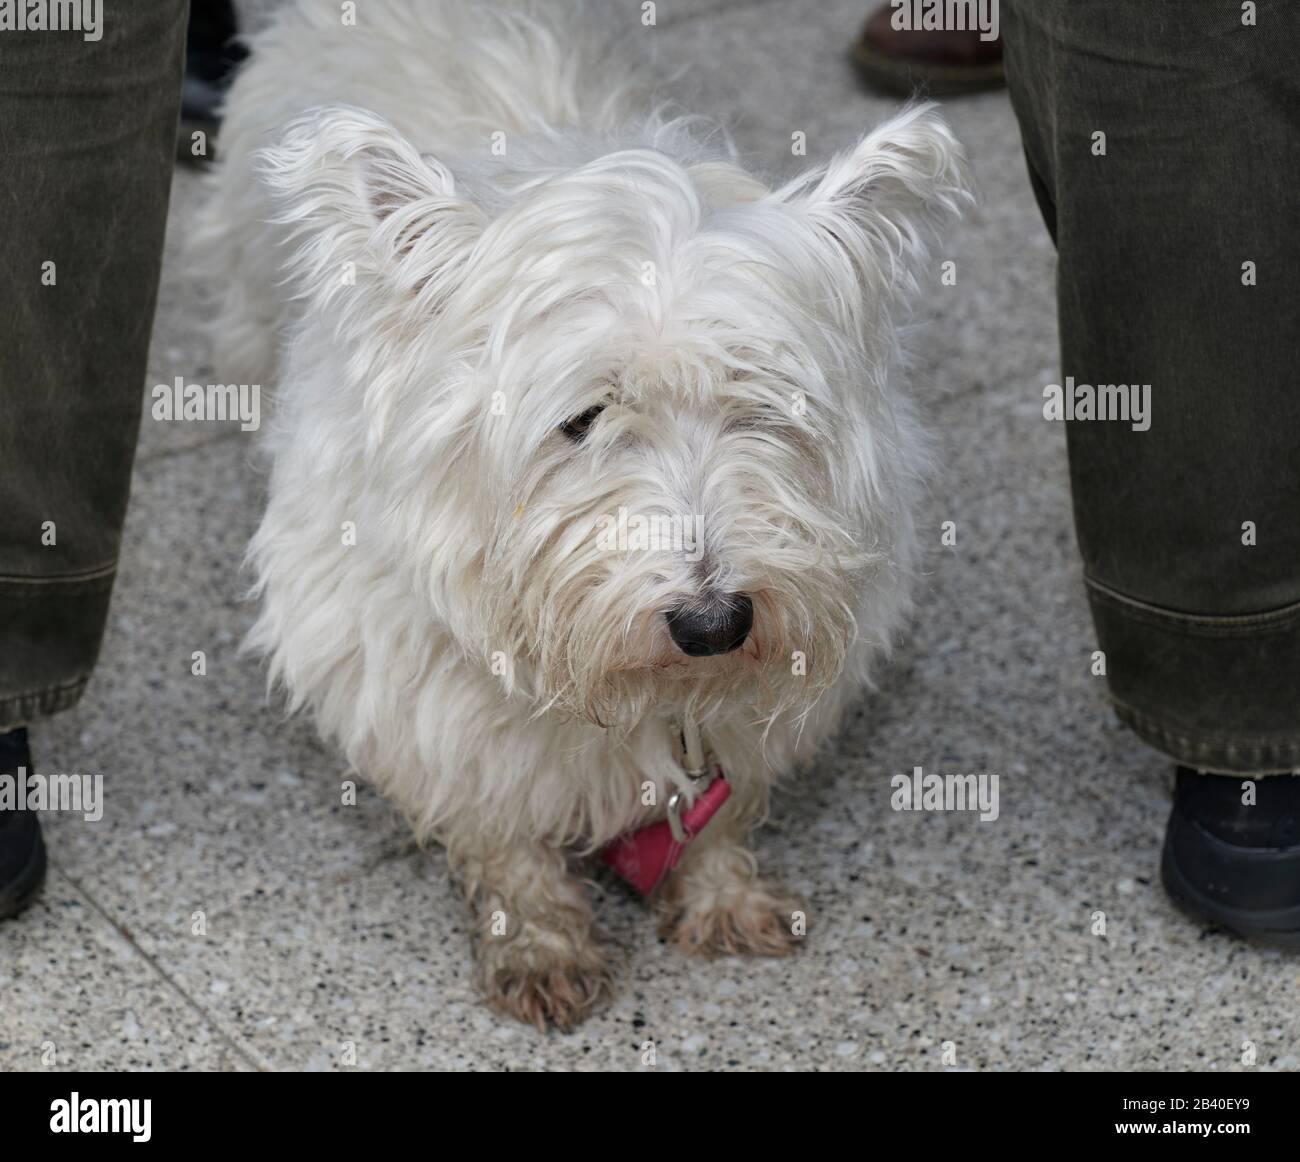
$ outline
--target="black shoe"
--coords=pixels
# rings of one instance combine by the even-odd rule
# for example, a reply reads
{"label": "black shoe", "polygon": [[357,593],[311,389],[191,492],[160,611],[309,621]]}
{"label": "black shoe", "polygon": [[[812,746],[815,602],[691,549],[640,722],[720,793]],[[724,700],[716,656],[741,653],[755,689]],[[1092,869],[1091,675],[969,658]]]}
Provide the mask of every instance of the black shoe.
{"label": "black shoe", "polygon": [[[247,50],[234,39],[237,33],[235,13],[230,0],[209,0],[204,4],[194,6],[187,31],[186,66],[182,90],[181,125],[177,148],[179,160],[195,163],[212,161],[214,154],[214,139],[221,120],[221,109],[237,68],[247,55]],[[194,155],[191,134],[200,129],[207,140],[204,154]]]}
{"label": "black shoe", "polygon": [[1251,776],[1205,775],[1180,766],[1163,853],[1161,872],[1166,892],[1183,911],[1194,918],[1246,938],[1286,948],[1300,948],[1300,777],[1282,774],[1255,777],[1255,805],[1244,805],[1242,784]]}
{"label": "black shoe", "polygon": [[[46,870],[46,855],[36,812],[0,809],[0,920],[14,916],[29,903],[44,881]],[[31,761],[25,727],[0,735],[0,777],[18,778],[18,768],[24,768],[24,777],[31,773]]]}

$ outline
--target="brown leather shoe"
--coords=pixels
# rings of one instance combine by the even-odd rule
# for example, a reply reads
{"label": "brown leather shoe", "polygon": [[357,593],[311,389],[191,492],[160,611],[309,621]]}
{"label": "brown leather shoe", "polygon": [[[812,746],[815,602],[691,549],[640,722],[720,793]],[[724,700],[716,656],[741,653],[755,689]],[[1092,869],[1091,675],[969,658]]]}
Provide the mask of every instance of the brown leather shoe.
{"label": "brown leather shoe", "polygon": [[999,87],[1005,83],[1001,39],[983,40],[978,29],[962,31],[948,30],[897,29],[892,22],[896,9],[886,2],[869,18],[851,54],[860,73],[873,86],[894,94],[909,95],[917,91],[935,96],[954,95]]}

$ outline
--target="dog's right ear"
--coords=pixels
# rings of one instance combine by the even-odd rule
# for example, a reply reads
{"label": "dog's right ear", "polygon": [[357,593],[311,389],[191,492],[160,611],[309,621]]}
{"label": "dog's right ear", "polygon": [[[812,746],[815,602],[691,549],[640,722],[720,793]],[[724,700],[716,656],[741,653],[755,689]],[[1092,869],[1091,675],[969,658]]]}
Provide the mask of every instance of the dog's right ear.
{"label": "dog's right ear", "polygon": [[278,206],[276,221],[289,227],[295,247],[289,263],[301,294],[328,299],[337,287],[349,285],[349,276],[369,275],[385,281],[388,290],[408,290],[435,308],[458,284],[465,259],[485,226],[484,214],[457,193],[453,176],[437,159],[421,154],[386,121],[364,110],[341,105],[313,110],[289,125],[278,145],[260,151],[254,167]]}

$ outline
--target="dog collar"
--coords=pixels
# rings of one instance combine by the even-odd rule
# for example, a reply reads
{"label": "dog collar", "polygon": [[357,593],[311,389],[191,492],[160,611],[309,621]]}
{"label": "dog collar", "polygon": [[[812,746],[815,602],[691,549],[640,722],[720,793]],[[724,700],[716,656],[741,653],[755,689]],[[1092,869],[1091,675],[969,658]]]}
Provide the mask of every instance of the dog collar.
{"label": "dog collar", "polygon": [[687,845],[707,824],[731,794],[731,788],[720,765],[706,758],[698,726],[693,720],[686,720],[682,726],[683,768],[691,782],[690,805],[686,805],[687,791],[678,789],[669,797],[666,819],[650,824],[617,839],[603,849],[602,860],[639,893],[648,896],[678,863]]}

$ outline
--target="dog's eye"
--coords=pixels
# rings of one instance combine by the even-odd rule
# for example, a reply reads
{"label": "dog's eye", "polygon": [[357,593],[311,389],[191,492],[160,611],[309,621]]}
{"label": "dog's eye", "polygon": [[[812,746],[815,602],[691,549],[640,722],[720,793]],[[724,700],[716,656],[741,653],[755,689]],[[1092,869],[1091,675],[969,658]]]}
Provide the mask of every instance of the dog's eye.
{"label": "dog's eye", "polygon": [[604,409],[606,405],[602,403],[592,407],[561,425],[561,431],[570,439],[576,443],[583,441],[595,420]]}

